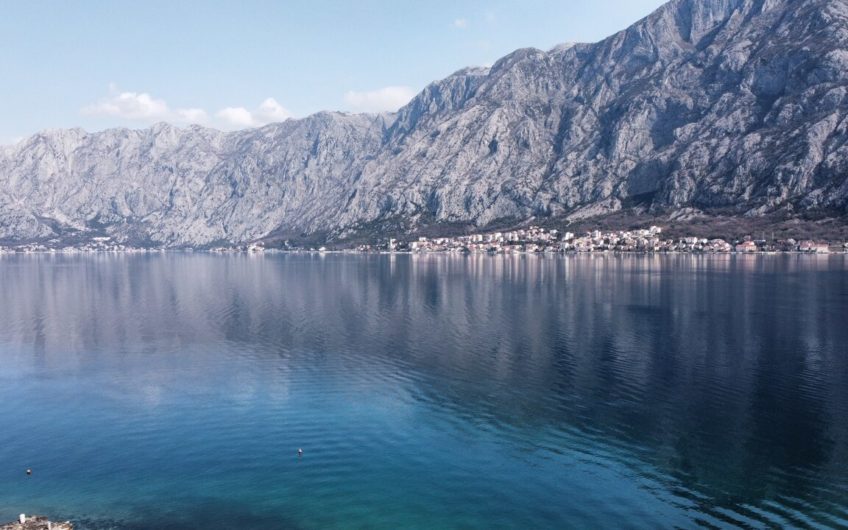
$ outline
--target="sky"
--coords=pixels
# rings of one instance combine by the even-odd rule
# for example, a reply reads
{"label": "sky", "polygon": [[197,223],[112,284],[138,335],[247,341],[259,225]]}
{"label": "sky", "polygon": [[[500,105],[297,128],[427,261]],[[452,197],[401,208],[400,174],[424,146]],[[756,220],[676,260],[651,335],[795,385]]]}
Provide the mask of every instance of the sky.
{"label": "sky", "polygon": [[365,112],[396,110],[431,82],[466,66],[489,65],[517,48],[534,47],[546,50],[562,42],[596,42],[630,25],[660,6],[664,0],[429,0],[336,0],[284,1],[147,0],[141,3],[124,0],[1,0],[0,15],[0,144],[8,144],[46,128],[80,127],[92,132],[115,126],[141,128],[162,120],[181,125],[195,123],[227,130],[251,127],[326,110]]}

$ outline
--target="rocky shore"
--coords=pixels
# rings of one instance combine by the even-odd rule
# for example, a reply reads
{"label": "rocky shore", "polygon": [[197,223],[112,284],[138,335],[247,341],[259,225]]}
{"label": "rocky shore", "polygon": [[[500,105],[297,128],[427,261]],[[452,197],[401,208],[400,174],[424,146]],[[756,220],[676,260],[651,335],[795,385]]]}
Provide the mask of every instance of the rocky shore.
{"label": "rocky shore", "polygon": [[0,525],[0,530],[73,530],[73,525],[69,522],[52,522],[47,517],[41,516],[26,516],[22,515],[19,521],[12,522]]}

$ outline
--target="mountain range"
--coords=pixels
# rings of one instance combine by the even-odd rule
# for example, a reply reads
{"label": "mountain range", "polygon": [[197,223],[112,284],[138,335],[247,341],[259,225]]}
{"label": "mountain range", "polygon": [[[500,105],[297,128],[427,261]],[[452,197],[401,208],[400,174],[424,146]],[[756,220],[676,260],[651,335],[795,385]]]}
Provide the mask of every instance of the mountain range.
{"label": "mountain range", "polygon": [[0,150],[0,242],[59,242],[106,236],[128,243],[162,247],[198,247],[296,238],[339,242],[366,235],[412,233],[435,228],[476,230],[541,220],[573,222],[632,210],[653,217],[702,214],[749,218],[766,216],[845,215],[848,210],[848,0],[673,0],[630,27],[600,42],[562,45],[548,51],[521,48],[486,68],[467,68],[428,86],[398,112],[374,115],[325,112],[254,129],[226,132],[195,126],[180,128],[163,123],[144,130],[112,129],[91,134],[79,129],[47,130]]}

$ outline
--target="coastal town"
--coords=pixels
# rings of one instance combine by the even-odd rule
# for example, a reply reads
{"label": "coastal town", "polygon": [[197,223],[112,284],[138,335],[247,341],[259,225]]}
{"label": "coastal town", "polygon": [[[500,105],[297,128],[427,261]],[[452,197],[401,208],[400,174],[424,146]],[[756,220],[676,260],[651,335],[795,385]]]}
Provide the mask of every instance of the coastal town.
{"label": "coastal town", "polygon": [[365,245],[359,247],[360,251],[386,250],[390,252],[410,252],[417,253],[450,252],[502,254],[507,253],[625,252],[648,253],[732,253],[796,252],[822,254],[848,251],[848,243],[840,243],[806,240],[797,241],[793,239],[771,241],[746,237],[731,242],[716,238],[711,239],[692,236],[677,238],[664,238],[662,227],[654,226],[644,229],[601,232],[596,230],[581,235],[533,226],[526,229],[437,238],[420,237],[413,241],[389,240],[384,247]]}
{"label": "coastal town", "polygon": [[666,237],[659,226],[630,230],[607,231],[595,230],[579,234],[534,226],[512,230],[439,237],[420,237],[409,239],[389,238],[376,243],[362,244],[355,247],[343,246],[298,246],[286,241],[279,246],[271,246],[258,242],[243,245],[219,246],[203,249],[169,249],[154,247],[137,247],[106,237],[98,237],[72,245],[62,245],[57,242],[47,242],[0,246],[0,254],[27,253],[85,253],[112,252],[129,253],[174,250],[192,251],[201,250],[216,253],[241,252],[377,252],[400,253],[478,253],[487,254],[542,253],[548,254],[563,253],[619,252],[642,253],[763,253],[790,252],[814,254],[848,253],[848,242],[809,240],[755,238],[748,235],[731,241],[719,238],[707,238],[695,236]]}

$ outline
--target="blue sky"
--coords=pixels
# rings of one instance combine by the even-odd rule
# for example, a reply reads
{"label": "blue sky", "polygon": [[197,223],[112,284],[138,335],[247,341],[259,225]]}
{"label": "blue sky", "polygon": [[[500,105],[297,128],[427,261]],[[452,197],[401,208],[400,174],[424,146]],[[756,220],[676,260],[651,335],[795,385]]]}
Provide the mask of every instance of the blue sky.
{"label": "blue sky", "polygon": [[157,121],[196,122],[224,129],[242,128],[325,110],[370,111],[395,109],[430,82],[465,66],[489,64],[521,46],[548,49],[561,42],[597,41],[629,25],[661,5],[663,0],[619,0],[429,1],[323,0],[301,1],[144,1],[105,0],[71,1],[20,0],[3,2],[0,19],[0,114],[0,142],[6,143],[46,128],[79,126],[91,131],[116,126],[143,127]]}

